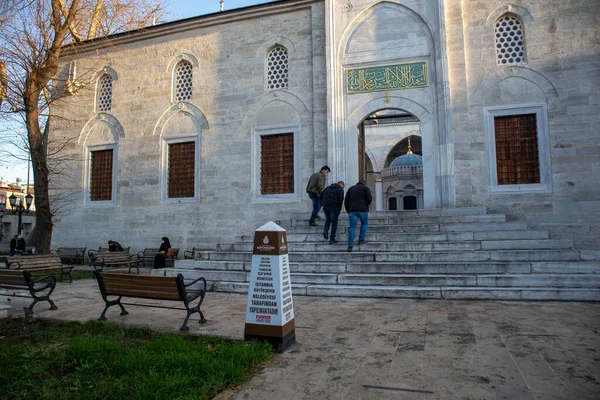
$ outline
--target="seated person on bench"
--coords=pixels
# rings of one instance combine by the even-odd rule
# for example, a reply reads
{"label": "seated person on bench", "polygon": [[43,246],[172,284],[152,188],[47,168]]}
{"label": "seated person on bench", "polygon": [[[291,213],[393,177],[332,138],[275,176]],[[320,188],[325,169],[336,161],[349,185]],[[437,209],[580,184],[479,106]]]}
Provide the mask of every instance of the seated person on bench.
{"label": "seated person on bench", "polygon": [[22,238],[21,234],[17,234],[19,235],[15,235],[13,239],[11,239],[9,247],[10,247],[9,256],[15,256],[13,255],[18,254],[22,255],[25,254],[25,250],[26,244],[25,240]]}
{"label": "seated person on bench", "polygon": [[122,251],[124,251],[123,247],[117,242],[112,240],[109,240],[108,243],[109,252]]}
{"label": "seated person on bench", "polygon": [[154,269],[157,269],[164,268],[166,264],[166,257],[168,256],[168,252],[171,247],[170,240],[166,237],[162,237],[162,244],[161,244],[159,249],[159,253],[155,255],[154,264]]}

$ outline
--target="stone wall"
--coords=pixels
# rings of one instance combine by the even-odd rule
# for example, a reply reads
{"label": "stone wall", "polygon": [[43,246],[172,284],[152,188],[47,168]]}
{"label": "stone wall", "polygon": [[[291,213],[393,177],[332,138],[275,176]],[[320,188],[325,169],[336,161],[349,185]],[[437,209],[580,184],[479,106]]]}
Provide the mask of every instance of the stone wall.
{"label": "stone wall", "polygon": [[[99,49],[63,57],[64,72],[71,60],[76,60],[79,77],[93,83],[91,77],[103,68],[114,72],[112,109],[108,115],[99,117],[94,112],[94,87],[91,83],[53,109],[54,115],[67,118],[53,120],[53,138],[68,140],[67,147],[70,158],[61,162],[62,172],[53,181],[55,211],[53,245],[83,245],[92,248],[105,244],[110,238],[134,249],[159,246],[161,236],[168,236],[175,247],[211,247],[220,242],[234,241],[234,235],[247,235],[269,220],[287,216],[290,212],[309,211],[310,204],[303,190],[308,176],[326,162],[324,27],[324,6],[318,2],[306,1],[274,7],[277,11],[268,13],[256,11],[229,24],[228,16],[201,19],[179,30],[177,26],[162,29],[161,35],[141,32],[138,40],[116,39],[108,45],[98,44]],[[303,156],[299,170],[300,191],[297,202],[256,203],[253,194],[253,137],[255,127],[300,124],[300,151]],[[161,173],[164,169],[161,159],[162,138],[195,133],[199,134],[200,166],[198,198],[191,202],[171,203],[164,201]],[[104,143],[117,141],[116,194],[114,204],[100,207],[84,202],[86,181],[83,162],[87,145]],[[265,61],[268,50],[277,43],[287,47],[289,58],[289,89],[270,91],[265,89]],[[179,104],[172,101],[172,67],[180,59],[191,60],[193,65],[193,95],[190,101]],[[68,209],[62,208],[58,193],[70,193]]]}
{"label": "stone wall", "polygon": [[[580,248],[596,248],[600,237],[600,177],[596,171],[600,165],[598,130],[600,123],[599,93],[600,83],[599,2],[565,1],[521,1],[518,6],[508,6],[504,1],[446,2],[446,20],[455,158],[457,205],[487,206],[489,210],[507,213],[510,219],[526,221],[530,226],[550,230],[554,238],[572,238]],[[547,109],[547,137],[550,167],[550,189],[537,192],[525,190],[511,193],[491,193],[488,158],[490,141],[485,132],[485,112],[487,108],[526,106],[531,104],[543,104]],[[494,22],[506,12],[519,17],[523,23],[526,51],[526,63],[510,66],[497,66],[494,40]]]}

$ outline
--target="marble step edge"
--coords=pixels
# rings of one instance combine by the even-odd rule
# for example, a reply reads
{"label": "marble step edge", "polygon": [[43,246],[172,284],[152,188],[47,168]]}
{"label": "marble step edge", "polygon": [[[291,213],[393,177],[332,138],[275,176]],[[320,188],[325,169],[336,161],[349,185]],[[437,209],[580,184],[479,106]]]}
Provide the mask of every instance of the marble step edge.
{"label": "marble step edge", "polygon": [[[404,232],[368,232],[366,238],[368,241],[379,242],[395,242],[399,241],[414,242],[435,242],[470,241],[485,241],[522,240],[551,240],[549,231],[535,230],[525,230],[513,230],[499,231],[495,230],[485,231],[443,232],[410,233]],[[288,243],[309,243],[323,241],[322,231],[316,232],[315,231],[302,233],[288,232],[287,237]],[[233,242],[222,244],[242,244],[253,243],[254,239],[254,235],[246,235],[234,238]],[[337,232],[342,236],[346,236],[347,232]]]}
{"label": "marble step edge", "polygon": [[[289,253],[290,262],[308,261],[313,262],[346,262],[350,261],[359,262],[403,262],[426,261],[451,261],[455,262],[498,261],[589,261],[600,260],[600,251],[576,250],[492,250],[470,251],[432,251],[424,252],[414,251],[392,252],[361,251],[359,246],[355,246],[353,253],[343,252],[293,252]],[[238,252],[214,252],[202,255],[202,259],[226,261],[250,261],[252,256],[248,251]]]}
{"label": "marble step edge", "polygon": [[[600,289],[580,288],[561,288],[499,287],[471,288],[447,286],[429,287],[392,286],[320,285],[300,285],[292,284],[292,291],[294,295],[308,296],[331,297],[400,298],[432,299],[465,300],[525,300],[562,301],[600,301]],[[248,293],[248,283],[226,282],[221,282],[217,285],[214,285],[212,289],[218,292]]]}
{"label": "marble step edge", "polygon": [[[518,240],[462,240],[440,241],[417,241],[413,242],[405,241],[370,241],[360,246],[366,250],[375,249],[378,251],[407,251],[402,249],[411,248],[430,248],[423,251],[435,251],[437,247],[440,250],[468,250],[562,250],[572,249],[575,243],[570,239],[520,239]],[[292,252],[299,251],[315,251],[314,247],[324,247],[329,251],[347,251],[344,247],[346,244],[342,239],[333,247],[327,240],[323,239],[321,241],[301,242],[288,242]],[[235,243],[221,244],[217,245],[216,252],[243,251],[252,251],[253,243],[249,242]]]}
{"label": "marble step edge", "polygon": [[[561,274],[577,273],[600,274],[600,261],[566,261],[514,262],[490,261],[482,262],[417,261],[413,262],[396,263],[384,262],[356,263],[315,263],[311,262],[303,263],[290,263],[290,268],[293,273],[299,272],[322,273],[377,273],[381,274],[418,272],[423,273],[442,273],[446,274],[465,273],[477,273],[481,274],[506,272]],[[182,260],[176,262],[175,269],[249,272],[252,266],[252,262],[240,262],[204,260]]]}
{"label": "marble step edge", "polygon": [[[397,210],[391,211],[387,210],[375,211],[371,210],[369,214],[380,215],[398,215],[413,216],[418,215],[427,216],[444,215],[442,216],[463,215],[488,215],[486,207],[457,207],[455,208],[432,208],[412,210]],[[294,212],[289,214],[290,218],[301,218],[310,214],[310,211],[306,212]],[[493,213],[492,215],[497,215],[502,213]]]}

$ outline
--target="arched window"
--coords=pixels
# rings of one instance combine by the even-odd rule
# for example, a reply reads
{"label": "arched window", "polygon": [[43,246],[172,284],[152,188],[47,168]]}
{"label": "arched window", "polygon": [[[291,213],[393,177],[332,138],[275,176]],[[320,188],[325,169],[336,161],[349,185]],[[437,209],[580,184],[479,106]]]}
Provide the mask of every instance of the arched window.
{"label": "arched window", "polygon": [[191,63],[185,60],[178,63],[175,69],[174,80],[174,90],[175,94],[174,97],[176,102],[190,100],[192,96],[192,77],[193,67]]}
{"label": "arched window", "polygon": [[267,63],[267,89],[272,90],[288,88],[288,52],[286,48],[282,46],[276,46],[268,52]]}
{"label": "arched window", "polygon": [[497,65],[507,65],[525,63],[525,47],[523,29],[522,24],[519,18],[509,14],[505,14],[497,20],[494,28],[495,34],[497,61]]}
{"label": "arched window", "polygon": [[97,95],[96,100],[96,108],[97,112],[108,112],[111,110],[112,102],[112,84],[113,78],[108,74],[103,74],[98,80],[96,91]]}

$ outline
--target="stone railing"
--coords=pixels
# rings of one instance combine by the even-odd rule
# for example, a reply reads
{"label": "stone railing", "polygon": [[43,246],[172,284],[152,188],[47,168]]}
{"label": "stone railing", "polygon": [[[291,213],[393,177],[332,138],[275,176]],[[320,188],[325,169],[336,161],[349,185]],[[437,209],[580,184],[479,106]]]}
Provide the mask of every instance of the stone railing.
{"label": "stone railing", "polygon": [[382,178],[393,177],[401,177],[418,176],[422,176],[423,172],[423,165],[416,165],[414,166],[399,166],[387,168],[382,170],[381,174]]}

